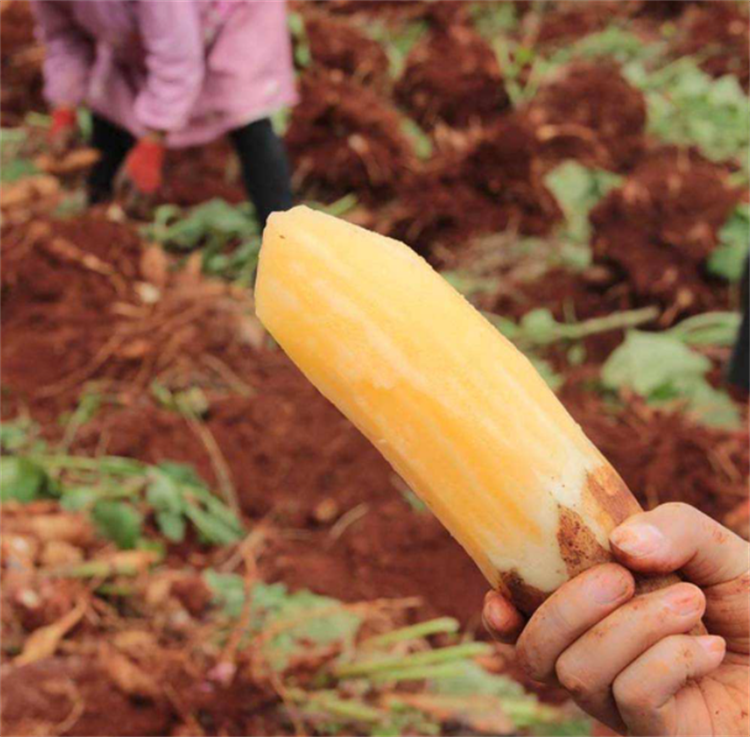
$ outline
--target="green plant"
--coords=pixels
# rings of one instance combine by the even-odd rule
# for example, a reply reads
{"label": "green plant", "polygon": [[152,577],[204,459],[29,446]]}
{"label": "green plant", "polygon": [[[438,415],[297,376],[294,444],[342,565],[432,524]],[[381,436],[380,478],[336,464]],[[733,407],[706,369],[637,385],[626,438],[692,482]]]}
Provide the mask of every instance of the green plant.
{"label": "green plant", "polygon": [[469,11],[473,25],[479,33],[491,42],[501,35],[517,29],[519,21],[515,5],[511,3],[501,2],[480,2],[470,2]]}
{"label": "green plant", "polygon": [[750,205],[745,203],[738,205],[719,233],[719,245],[711,254],[707,263],[708,271],[733,283],[740,281],[747,260],[750,243]]}
{"label": "green plant", "polygon": [[28,138],[28,133],[22,128],[2,128],[0,132],[0,182],[11,183],[23,178],[40,173],[32,160],[22,154]]}
{"label": "green plant", "polygon": [[488,319],[508,338],[518,345],[522,350],[526,350],[562,341],[579,341],[586,337],[604,332],[636,326],[654,320],[658,315],[658,308],[648,307],[639,309],[612,313],[603,317],[592,318],[579,322],[562,323],[557,321],[547,308],[538,308],[526,313],[517,324],[510,319],[495,315],[487,315]]}
{"label": "green plant", "polygon": [[655,406],[683,405],[697,420],[711,426],[739,427],[740,419],[738,409],[726,393],[711,386],[705,377],[712,368],[712,362],[706,357],[689,348],[677,333],[648,333],[630,329],[626,335],[624,342],[612,353],[603,366],[601,376],[604,387],[613,390],[627,390],[639,395]]}
{"label": "green plant", "polygon": [[153,465],[115,456],[92,458],[59,454],[38,453],[26,455],[9,456],[2,459],[2,481],[0,497],[3,501],[14,499],[25,502],[47,497],[57,497],[65,510],[88,512],[102,535],[124,548],[136,547],[144,537],[144,519],[152,515],[158,531],[169,541],[178,542],[184,539],[188,526],[192,526],[201,540],[207,544],[224,545],[239,541],[245,534],[239,519],[221,500],[214,496],[190,467],[170,462]]}
{"label": "green plant", "polygon": [[591,232],[589,213],[610,190],[620,185],[622,181],[622,177],[602,169],[588,168],[575,161],[566,161],[555,168],[545,177],[545,183],[555,196],[565,215],[565,221],[559,236],[562,241],[588,248]]}
{"label": "green plant", "polygon": [[185,211],[174,205],[162,205],[156,209],[153,222],[143,227],[143,233],[147,239],[158,242],[170,250],[186,252],[201,248],[204,272],[249,284],[255,271],[260,247],[260,227],[249,204],[234,205],[217,198]]}
{"label": "green plant", "polygon": [[750,104],[736,77],[729,75],[715,79],[704,72],[695,58],[683,57],[659,69],[652,69],[642,63],[631,63],[622,70],[629,81],[645,92],[648,109],[648,130],[655,136],[665,141],[681,145],[696,145],[707,158],[717,161],[734,160],[742,166],[746,179],[750,152]]}
{"label": "green plant", "polygon": [[[559,709],[543,705],[508,676],[490,674],[475,661],[477,656],[491,654],[491,646],[460,636],[458,622],[448,616],[367,635],[365,626],[376,609],[373,603],[351,605],[306,591],[290,592],[284,585],[250,581],[237,574],[220,573],[208,568],[203,574],[231,634],[236,633],[235,622],[243,625],[241,645],[250,645],[285,684],[285,698],[319,734],[353,733],[371,735],[440,734],[446,720],[481,734],[556,726],[564,728],[570,725]],[[301,684],[293,679],[293,666],[301,659],[307,663],[320,661],[315,672]],[[438,636],[445,641],[440,647],[429,639]],[[586,733],[586,725],[579,721],[580,734]]]}
{"label": "green plant", "polygon": [[362,30],[371,38],[383,46],[389,61],[389,74],[394,79],[398,78],[404,69],[409,52],[428,30],[428,25],[422,21],[415,21],[407,23],[395,29],[380,21],[372,21],[362,26]]}

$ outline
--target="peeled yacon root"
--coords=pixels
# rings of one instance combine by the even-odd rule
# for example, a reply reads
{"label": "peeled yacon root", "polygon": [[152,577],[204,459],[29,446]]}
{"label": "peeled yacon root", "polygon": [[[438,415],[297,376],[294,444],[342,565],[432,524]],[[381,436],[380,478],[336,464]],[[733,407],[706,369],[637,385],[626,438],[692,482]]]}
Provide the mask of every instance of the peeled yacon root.
{"label": "peeled yacon root", "polygon": [[[256,291],[256,308],[260,320],[299,368],[372,442],[473,558],[492,586],[509,596],[520,609],[529,613],[566,580],[593,565],[610,560],[608,532],[641,508],[620,477],[577,425],[528,360],[421,258],[404,244],[303,206],[272,215],[264,234]],[[653,580],[649,588],[664,584],[663,580]]]}

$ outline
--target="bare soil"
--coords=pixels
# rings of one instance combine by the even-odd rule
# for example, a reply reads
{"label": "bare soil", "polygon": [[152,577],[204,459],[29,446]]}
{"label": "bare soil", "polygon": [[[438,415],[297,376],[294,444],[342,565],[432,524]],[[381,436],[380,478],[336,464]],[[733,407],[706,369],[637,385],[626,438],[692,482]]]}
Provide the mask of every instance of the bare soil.
{"label": "bare soil", "polygon": [[643,93],[631,86],[624,78],[616,65],[600,62],[577,62],[561,69],[558,75],[542,86],[529,106],[528,115],[535,126],[541,143],[541,154],[553,164],[567,158],[575,158],[588,165],[620,171],[630,168],[643,153],[645,145],[646,105]]}
{"label": "bare soil", "polygon": [[706,310],[727,308],[728,290],[725,284],[707,274],[706,259],[718,243],[719,231],[743,194],[728,183],[725,170],[690,152],[666,149],[651,155],[638,165],[622,186],[612,191],[591,212],[591,221],[594,228],[593,246],[598,261],[617,267],[640,301],[667,306],[673,318]]}
{"label": "bare soil", "polygon": [[321,189],[320,197],[338,197],[353,191],[370,202],[382,201],[392,194],[397,183],[416,167],[410,144],[401,130],[400,114],[373,91],[342,78],[340,74],[322,71],[305,73],[300,82],[301,101],[294,109],[286,136],[286,143],[295,167],[295,180],[298,187],[313,184]]}
{"label": "bare soil", "polygon": [[750,83],[750,21],[746,4],[720,1],[696,3],[688,8],[680,22],[680,32],[674,53],[680,55],[689,55],[696,54],[703,59],[700,66],[708,73],[716,77],[728,74],[735,74],[746,91]]}
{"label": "bare soil", "polygon": [[441,123],[458,128],[491,123],[510,105],[497,59],[491,47],[476,31],[465,25],[453,24],[430,34],[410,52],[405,69],[395,88],[395,97],[424,129],[431,130]]}

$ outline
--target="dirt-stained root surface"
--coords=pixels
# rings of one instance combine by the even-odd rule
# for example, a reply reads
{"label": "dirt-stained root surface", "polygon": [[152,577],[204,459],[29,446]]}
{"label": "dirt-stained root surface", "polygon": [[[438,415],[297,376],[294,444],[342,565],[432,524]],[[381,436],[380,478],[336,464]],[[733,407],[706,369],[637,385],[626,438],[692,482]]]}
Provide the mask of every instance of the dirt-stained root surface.
{"label": "dirt-stained root surface", "polygon": [[339,72],[347,78],[359,83],[384,91],[389,87],[389,60],[382,46],[375,41],[369,38],[350,23],[314,10],[307,12],[305,19],[305,31],[313,62],[321,68]]}
{"label": "dirt-stained root surface", "polygon": [[718,243],[718,233],[741,197],[741,191],[731,187],[723,169],[687,152],[668,149],[651,156],[638,165],[622,186],[610,192],[592,211],[590,217],[594,229],[593,244],[596,260],[619,268],[638,298],[668,306],[673,317],[713,309],[727,309],[727,288],[723,282],[711,278],[706,269],[706,259]]}
{"label": "dirt-stained root surface", "polygon": [[750,86],[750,17],[747,4],[720,0],[712,2],[693,3],[685,12],[680,24],[680,33],[675,50],[676,54],[685,55],[697,54],[702,60],[700,65],[708,73],[716,77],[731,73],[736,75],[746,91]]}
{"label": "dirt-stained root surface", "polygon": [[[441,123],[460,128],[475,124],[489,123],[497,118],[510,104],[496,56],[489,44],[475,31],[465,25],[449,25],[430,34],[409,53],[405,69],[395,88],[396,98],[423,128],[430,130]],[[439,7],[444,3],[435,3]]]}
{"label": "dirt-stained root surface", "polygon": [[555,198],[543,183],[541,161],[538,157],[538,143],[532,128],[522,118],[511,116],[499,121],[463,147],[448,148],[418,175],[402,186],[389,228],[389,233],[403,240],[423,254],[436,244],[454,246],[470,235],[508,230],[527,235],[545,235],[562,216]]}
{"label": "dirt-stained root surface", "polygon": [[410,144],[401,130],[401,118],[398,112],[374,92],[331,72],[309,72],[300,81],[300,103],[294,108],[286,137],[286,144],[294,164],[296,185],[312,184],[322,189],[320,196],[342,196],[353,191],[374,201],[392,194],[396,184],[416,167]]}
{"label": "dirt-stained root surface", "polygon": [[539,90],[529,106],[528,115],[535,127],[541,146],[541,154],[552,163],[574,157],[587,165],[619,170],[628,169],[643,152],[645,143],[646,105],[643,93],[630,85],[622,75],[615,64],[600,62],[577,62],[565,67]]}

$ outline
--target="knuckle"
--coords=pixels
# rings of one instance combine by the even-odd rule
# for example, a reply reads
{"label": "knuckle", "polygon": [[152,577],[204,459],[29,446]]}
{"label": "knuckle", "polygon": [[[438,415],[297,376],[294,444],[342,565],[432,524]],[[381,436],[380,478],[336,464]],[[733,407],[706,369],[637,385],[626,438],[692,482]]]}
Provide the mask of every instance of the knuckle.
{"label": "knuckle", "polygon": [[650,689],[648,682],[643,679],[636,679],[626,675],[620,675],[614,681],[612,685],[612,693],[617,705],[630,711],[639,710],[650,709],[654,707],[653,700],[653,689]]}
{"label": "knuckle", "polygon": [[582,676],[582,669],[578,661],[564,654],[558,660],[555,667],[557,678],[561,685],[576,699],[584,699],[592,688]]}

